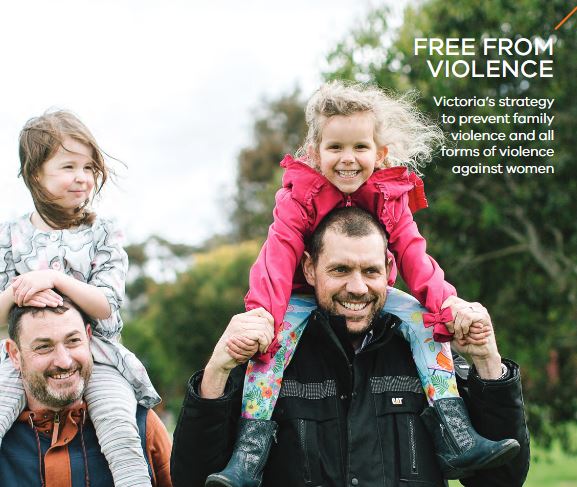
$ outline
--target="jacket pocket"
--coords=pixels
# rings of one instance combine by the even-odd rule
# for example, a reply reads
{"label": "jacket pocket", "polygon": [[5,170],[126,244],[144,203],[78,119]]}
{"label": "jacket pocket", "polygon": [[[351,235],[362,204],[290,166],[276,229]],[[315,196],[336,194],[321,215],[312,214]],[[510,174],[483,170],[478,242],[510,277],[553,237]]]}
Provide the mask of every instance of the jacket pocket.
{"label": "jacket pocket", "polygon": [[334,470],[340,463],[340,438],[336,397],[330,397],[314,400],[291,397],[280,399],[277,405],[274,418],[279,424],[278,439],[279,445],[286,454],[292,448],[290,471],[286,471],[286,475],[290,477],[299,477],[298,481],[286,485],[303,485],[307,487],[322,487],[324,478],[333,478]]}
{"label": "jacket pocket", "polygon": [[[423,394],[401,391],[403,392],[387,392],[373,395],[376,412],[378,420],[381,448],[385,455],[390,455],[389,459],[383,458],[383,462],[396,472],[395,476],[403,486],[418,486],[422,487],[443,485],[441,477],[436,461],[434,448],[430,438],[419,416],[426,404]],[[392,447],[391,438],[395,439]]]}

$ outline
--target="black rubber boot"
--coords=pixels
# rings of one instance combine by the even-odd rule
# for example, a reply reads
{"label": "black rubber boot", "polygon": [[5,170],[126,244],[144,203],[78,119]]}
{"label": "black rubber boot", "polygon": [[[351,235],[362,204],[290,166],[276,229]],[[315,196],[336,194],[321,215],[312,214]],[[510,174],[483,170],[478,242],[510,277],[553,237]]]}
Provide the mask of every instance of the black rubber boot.
{"label": "black rubber boot", "polygon": [[478,470],[493,468],[504,464],[518,454],[520,447],[519,443],[513,439],[509,439],[498,441],[491,441],[479,435],[474,429],[471,423],[463,400],[459,397],[440,399],[435,401],[433,406],[426,408],[421,415],[426,427],[433,438],[438,461],[445,478],[450,479],[463,478],[472,475]]}
{"label": "black rubber boot", "polygon": [[262,479],[262,472],[268,458],[272,442],[277,430],[277,423],[271,420],[261,420],[240,418],[237,437],[231,458],[223,471],[208,476],[204,487],[259,487]]}

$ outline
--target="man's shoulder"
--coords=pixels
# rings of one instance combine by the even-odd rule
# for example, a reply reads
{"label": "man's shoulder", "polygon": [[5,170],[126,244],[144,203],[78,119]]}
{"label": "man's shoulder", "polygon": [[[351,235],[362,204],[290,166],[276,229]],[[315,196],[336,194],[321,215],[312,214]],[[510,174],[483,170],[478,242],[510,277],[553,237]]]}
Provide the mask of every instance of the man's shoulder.
{"label": "man's shoulder", "polygon": [[154,480],[154,485],[158,487],[168,487],[171,485],[170,472],[170,458],[172,446],[170,436],[164,424],[154,410],[147,410],[139,406],[139,410],[136,415],[138,419],[144,418],[146,423],[146,431],[145,440],[146,446],[145,450],[153,472]]}

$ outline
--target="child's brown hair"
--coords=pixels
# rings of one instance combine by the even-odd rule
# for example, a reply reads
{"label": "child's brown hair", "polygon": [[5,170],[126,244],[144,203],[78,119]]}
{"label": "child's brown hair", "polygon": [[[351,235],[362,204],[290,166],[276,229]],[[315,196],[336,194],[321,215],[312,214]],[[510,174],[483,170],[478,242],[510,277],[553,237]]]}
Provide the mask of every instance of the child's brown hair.
{"label": "child's brown hair", "polygon": [[[91,200],[99,193],[109,176],[109,170],[105,162],[104,155],[90,131],[73,113],[65,110],[53,110],[28,120],[20,133],[19,139],[20,175],[23,179],[31,194],[36,210],[46,223],[55,228],[63,229],[85,224],[91,224],[96,216],[90,209]],[[38,179],[40,169],[45,162],[55,155],[61,147],[65,149],[63,142],[67,136],[85,145],[91,149],[91,154],[95,187],[93,197],[88,199],[71,214],[55,202],[53,196],[43,188]]]}

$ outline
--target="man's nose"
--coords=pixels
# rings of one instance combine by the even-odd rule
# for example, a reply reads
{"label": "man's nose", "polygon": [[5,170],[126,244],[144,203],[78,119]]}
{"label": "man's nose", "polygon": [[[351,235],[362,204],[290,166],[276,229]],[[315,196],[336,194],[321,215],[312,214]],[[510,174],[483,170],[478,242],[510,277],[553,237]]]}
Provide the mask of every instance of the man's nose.
{"label": "man's nose", "polygon": [[73,360],[68,349],[62,344],[57,344],[54,349],[53,356],[53,365],[62,369],[69,369],[73,362]]}
{"label": "man's nose", "polygon": [[354,272],[348,277],[350,278],[347,280],[346,291],[352,294],[362,295],[368,292],[368,288],[364,280],[361,272]]}

